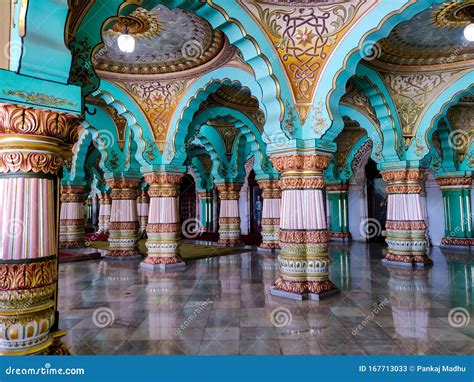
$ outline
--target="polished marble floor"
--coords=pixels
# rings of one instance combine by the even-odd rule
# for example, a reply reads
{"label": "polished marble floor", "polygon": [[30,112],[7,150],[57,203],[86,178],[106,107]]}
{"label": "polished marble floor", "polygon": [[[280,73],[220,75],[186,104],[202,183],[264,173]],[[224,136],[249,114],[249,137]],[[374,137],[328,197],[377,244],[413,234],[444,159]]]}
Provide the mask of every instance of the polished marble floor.
{"label": "polished marble floor", "polygon": [[74,354],[178,355],[182,354],[231,355],[370,354],[474,354],[473,264],[469,253],[446,253],[436,248],[430,252],[435,266],[426,270],[411,271],[388,268],[381,264],[384,249],[382,245],[355,243],[349,246],[331,244],[332,280],[341,290],[341,294],[322,301],[294,301],[269,295],[269,289],[277,275],[275,256],[252,252],[188,262],[185,271],[158,273],[140,270],[137,261],[123,262],[100,260],[60,265],[59,295],[60,327],[68,332],[64,341]]}

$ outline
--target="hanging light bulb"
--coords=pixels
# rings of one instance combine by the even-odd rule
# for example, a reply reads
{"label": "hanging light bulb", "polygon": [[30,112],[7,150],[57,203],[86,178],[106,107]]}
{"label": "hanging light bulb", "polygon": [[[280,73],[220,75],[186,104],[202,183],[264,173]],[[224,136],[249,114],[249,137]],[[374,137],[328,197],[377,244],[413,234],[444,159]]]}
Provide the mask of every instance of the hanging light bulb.
{"label": "hanging light bulb", "polygon": [[127,30],[125,30],[125,33],[120,34],[117,40],[118,46],[121,51],[127,53],[131,53],[134,51],[135,47],[135,39],[133,36],[129,35]]}
{"label": "hanging light bulb", "polygon": [[466,40],[470,42],[474,42],[474,23],[472,22],[466,26],[464,30],[464,36]]}

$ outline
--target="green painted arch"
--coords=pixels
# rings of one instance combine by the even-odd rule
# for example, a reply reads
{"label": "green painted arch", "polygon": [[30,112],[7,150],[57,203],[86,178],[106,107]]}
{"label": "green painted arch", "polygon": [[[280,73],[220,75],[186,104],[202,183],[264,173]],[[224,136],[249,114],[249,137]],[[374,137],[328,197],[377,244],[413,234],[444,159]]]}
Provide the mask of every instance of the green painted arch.
{"label": "green painted arch", "polygon": [[[71,67],[72,57],[70,50],[65,46],[65,27],[69,9],[68,0],[42,0],[40,1],[26,1],[16,2],[15,12],[13,16],[15,25],[12,31],[12,42],[9,49],[21,50],[21,55],[11,53],[11,68],[20,74],[36,78],[67,84]],[[22,17],[24,17],[24,31],[19,30],[22,24]],[[22,11],[22,5],[27,7]]]}
{"label": "green painted arch", "polygon": [[[93,4],[82,21],[77,31],[75,44],[83,44],[88,48],[83,52],[81,61],[89,65],[89,78],[93,77],[88,84],[82,84],[86,95],[95,90],[99,85],[99,80],[90,64],[90,59],[94,51],[102,41],[101,32],[103,26],[107,24],[108,20],[121,15],[130,14],[138,5],[149,9],[154,6],[161,3],[171,9],[179,7],[193,11],[199,16],[208,21],[212,28],[221,30],[226,36],[229,42],[240,50],[245,61],[252,69],[257,81],[265,91],[264,100],[267,104],[277,102],[279,119],[283,119],[284,107],[284,101],[282,97],[291,100],[291,92],[280,61],[275,58],[275,54],[264,34],[257,25],[247,14],[239,20],[233,19],[228,16],[231,7],[233,15],[237,12],[243,15],[243,11],[237,3],[231,2],[213,1],[202,2],[190,0],[180,0],[154,1],[146,0],[137,4],[136,1],[109,0],[106,5],[102,0]],[[249,29],[253,32],[252,36],[247,33]],[[268,112],[275,113],[273,108]],[[267,57],[274,57],[270,61]]]}
{"label": "green painted arch", "polygon": [[474,70],[462,73],[442,90],[438,95],[423,111],[418,120],[416,134],[407,151],[407,159],[412,160],[422,160],[428,153],[431,146],[431,137],[440,120],[444,119],[450,107],[454,105],[464,96],[474,93]]}
{"label": "green painted arch", "polygon": [[168,131],[167,140],[167,144],[164,151],[163,159],[163,163],[168,164],[173,162],[180,164],[184,162],[185,158],[185,150],[177,150],[178,147],[185,147],[188,134],[188,127],[192,122],[194,115],[199,109],[201,103],[207,99],[209,95],[215,92],[223,85],[236,85],[248,88],[253,96],[257,99],[265,115],[264,133],[269,137],[274,137],[280,139],[281,136],[285,137],[281,127],[278,111],[277,106],[274,102],[269,104],[264,99],[264,93],[259,83],[247,72],[241,69],[225,67],[227,68],[219,68],[201,77],[191,85],[176,109],[169,125],[175,128]]}
{"label": "green painted arch", "polygon": [[198,180],[197,186],[198,192],[205,191],[211,189],[212,189],[212,179],[210,179],[207,175],[206,169],[198,157],[195,156],[191,158],[189,162],[189,166],[193,168],[195,175]]}
{"label": "green painted arch", "polygon": [[227,178],[227,174],[230,165],[226,155],[225,145],[220,135],[214,127],[206,125],[201,125],[197,137],[198,141],[204,146],[213,163],[211,170],[211,173],[214,179],[223,179]]}
{"label": "green painted arch", "polygon": [[[319,138],[312,128],[313,118],[318,111],[317,118],[323,121],[322,134],[331,127],[332,122],[340,118],[339,103],[345,93],[347,81],[355,74],[359,62],[365,57],[371,54],[371,49],[376,42],[388,36],[392,29],[398,24],[412,18],[417,14],[427,9],[435,3],[441,3],[446,0],[391,0],[380,2],[364,15],[350,30],[350,35],[346,35],[331,54],[326,62],[318,82],[318,86],[314,98],[313,107],[303,127],[303,139]],[[322,101],[323,106],[321,111],[317,104]]]}

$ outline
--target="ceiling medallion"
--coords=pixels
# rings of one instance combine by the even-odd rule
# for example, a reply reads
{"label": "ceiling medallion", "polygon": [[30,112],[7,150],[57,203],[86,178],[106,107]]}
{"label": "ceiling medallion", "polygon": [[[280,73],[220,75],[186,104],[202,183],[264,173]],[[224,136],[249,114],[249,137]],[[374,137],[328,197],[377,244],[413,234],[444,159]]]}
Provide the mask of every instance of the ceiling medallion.
{"label": "ceiling medallion", "polygon": [[160,33],[161,26],[159,21],[154,14],[142,8],[138,8],[132,15],[126,16],[121,16],[116,19],[117,21],[106,33],[117,36],[125,32],[126,31],[133,36],[136,40],[152,38]]}
{"label": "ceiling medallion", "polygon": [[463,28],[469,24],[474,16],[474,0],[467,0],[462,2],[454,2],[444,3],[438,12],[434,15],[433,19],[436,24],[442,27],[455,28]]}

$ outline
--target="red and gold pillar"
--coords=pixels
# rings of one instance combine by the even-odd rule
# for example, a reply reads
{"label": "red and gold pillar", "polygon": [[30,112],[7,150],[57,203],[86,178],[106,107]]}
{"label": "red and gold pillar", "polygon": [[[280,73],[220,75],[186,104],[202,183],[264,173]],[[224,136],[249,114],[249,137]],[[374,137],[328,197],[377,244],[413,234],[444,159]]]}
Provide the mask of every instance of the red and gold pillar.
{"label": "red and gold pillar", "polygon": [[0,227],[0,354],[17,355],[55,353],[64,353],[65,349],[53,348],[64,333],[57,331],[56,300],[57,276],[59,201],[59,184],[57,174],[69,152],[70,146],[77,137],[77,126],[75,116],[43,109],[4,104],[0,104],[0,215],[2,219]]}
{"label": "red and gold pillar", "polygon": [[107,258],[126,259],[132,259],[141,258],[137,246],[139,236],[138,232],[139,226],[136,201],[137,197],[137,189],[141,180],[130,178],[117,178],[105,180],[111,189],[111,197],[112,201],[109,228],[109,250],[107,254]]}
{"label": "red and gold pillar", "polygon": [[280,209],[281,207],[281,191],[278,180],[259,180],[258,184],[262,191],[263,206],[262,213],[262,223],[261,221],[262,229],[262,242],[258,249],[264,251],[272,252],[280,249],[279,242]]}
{"label": "red and gold pillar", "polygon": [[60,227],[60,231],[59,235],[60,241],[60,248],[76,248],[85,246],[84,234],[85,232],[84,203],[87,199],[86,188],[82,186],[67,185],[63,185],[61,191]]}
{"label": "red and gold pillar", "polygon": [[382,172],[382,178],[387,184],[387,190],[388,198],[387,202],[386,241],[388,245],[388,252],[383,262],[387,265],[409,267],[417,267],[421,268],[432,263],[427,254],[427,250],[428,242],[426,236],[426,226],[421,205],[421,196],[425,175],[424,171],[420,169],[400,169],[398,170],[387,170]]}
{"label": "red and gold pillar", "polygon": [[217,184],[216,187],[219,193],[220,203],[219,226],[219,244],[229,246],[239,245],[241,242],[240,233],[240,224],[239,207],[238,203],[239,199],[239,191],[243,184],[231,183],[225,183],[221,184]]}
{"label": "red and gold pillar", "polygon": [[111,209],[111,198],[109,193],[105,192],[101,192],[99,195],[99,233],[109,234],[109,228]]}
{"label": "red and gold pillar", "polygon": [[179,220],[179,185],[182,179],[182,174],[176,173],[166,173],[154,173],[145,175],[145,180],[150,186],[148,193],[150,197],[150,202],[147,229],[147,240],[148,256],[141,264],[142,268],[154,270],[164,270],[181,268],[185,266],[179,253],[179,246],[181,239],[181,226]]}
{"label": "red and gold pillar", "polygon": [[327,227],[323,190],[325,184],[323,173],[332,158],[328,155],[314,154],[310,155],[298,155],[280,156],[272,158],[273,167],[281,174],[280,185],[282,192],[279,239],[281,248],[278,259],[280,277],[276,280],[274,288],[270,291],[273,295],[301,300],[307,298],[317,300],[339,292],[335,285],[329,280],[329,270],[330,260],[328,252],[329,233]]}

